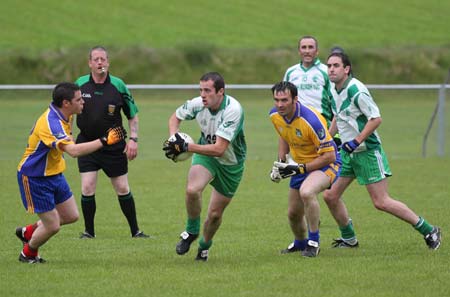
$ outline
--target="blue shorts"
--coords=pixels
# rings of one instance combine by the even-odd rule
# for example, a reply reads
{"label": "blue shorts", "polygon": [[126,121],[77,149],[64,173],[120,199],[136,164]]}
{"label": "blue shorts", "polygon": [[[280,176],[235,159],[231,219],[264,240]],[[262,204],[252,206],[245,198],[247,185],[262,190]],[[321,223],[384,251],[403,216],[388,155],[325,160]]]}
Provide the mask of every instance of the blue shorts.
{"label": "blue shorts", "polygon": [[53,175],[55,176],[39,177],[31,177],[23,175],[20,171],[17,174],[18,182],[23,204],[28,213],[42,213],[53,210],[57,204],[59,204],[67,200],[73,196],[72,192],[63,174]]}
{"label": "blue shorts", "polygon": [[[340,162],[336,162],[334,163],[326,166],[320,169],[323,172],[330,178],[330,187],[337,179],[340,173],[341,169],[341,164]],[[303,182],[309,174],[310,173],[305,173],[307,174],[298,174],[291,177],[290,184],[290,188],[299,190]]]}

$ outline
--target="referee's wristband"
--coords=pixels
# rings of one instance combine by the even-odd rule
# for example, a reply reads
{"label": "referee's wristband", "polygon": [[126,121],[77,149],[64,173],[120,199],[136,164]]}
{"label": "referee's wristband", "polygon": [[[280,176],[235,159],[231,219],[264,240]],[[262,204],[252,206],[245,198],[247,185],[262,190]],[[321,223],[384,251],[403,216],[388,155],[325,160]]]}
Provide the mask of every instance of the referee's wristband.
{"label": "referee's wristband", "polygon": [[138,137],[129,137],[129,139],[137,143],[138,141]]}

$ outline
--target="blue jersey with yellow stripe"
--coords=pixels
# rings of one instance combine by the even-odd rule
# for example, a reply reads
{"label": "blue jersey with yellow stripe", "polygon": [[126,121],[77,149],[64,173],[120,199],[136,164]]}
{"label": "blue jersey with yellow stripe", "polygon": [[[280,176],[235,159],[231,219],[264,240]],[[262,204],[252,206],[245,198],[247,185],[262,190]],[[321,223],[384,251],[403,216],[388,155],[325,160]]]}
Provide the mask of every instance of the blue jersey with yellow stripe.
{"label": "blue jersey with yellow stripe", "polygon": [[72,115],[67,120],[55,105],[50,104],[49,108],[39,117],[31,131],[28,139],[28,143],[23,156],[18,166],[18,171],[27,176],[39,177],[56,175],[63,172],[66,166],[63,156],[63,151],[60,151],[59,144],[67,144],[74,143],[71,133],[71,129]]}
{"label": "blue jersey with yellow stripe", "polygon": [[280,115],[275,106],[270,112],[270,117],[273,124],[280,137],[288,143],[292,159],[297,163],[307,163],[313,160],[323,153],[327,152],[334,151],[336,155],[336,160],[341,160],[335,144],[328,131],[326,121],[322,115],[313,108],[296,102],[294,116],[291,120]]}

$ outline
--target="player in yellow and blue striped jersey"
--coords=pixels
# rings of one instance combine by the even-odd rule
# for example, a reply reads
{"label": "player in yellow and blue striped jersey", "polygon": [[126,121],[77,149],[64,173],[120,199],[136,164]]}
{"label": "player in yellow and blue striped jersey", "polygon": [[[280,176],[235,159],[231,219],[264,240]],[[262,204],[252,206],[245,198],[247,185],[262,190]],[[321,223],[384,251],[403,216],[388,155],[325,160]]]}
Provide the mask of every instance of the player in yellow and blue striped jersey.
{"label": "player in yellow and blue striped jersey", "polygon": [[40,217],[37,222],[24,227],[16,227],[16,236],[23,242],[23,248],[19,256],[19,261],[32,264],[45,262],[38,254],[38,248],[46,242],[59,231],[61,225],[73,223],[78,219],[79,213],[71,190],[63,174],[66,166],[62,153],[67,152],[70,156],[75,157],[90,153],[107,145],[111,145],[125,139],[126,133],[121,126],[107,130],[104,137],[81,144],[74,144],[71,131],[72,115],[81,113],[84,104],[79,87],[72,83],[60,83],[53,89],[53,101],[45,112],[39,117],[30,133],[27,146],[18,167],[17,177],[23,204],[28,213],[35,213]]}
{"label": "player in yellow and blue striped jersey", "polygon": [[[320,210],[317,195],[332,185],[339,174],[341,161],[336,145],[328,131],[326,120],[318,111],[299,102],[297,94],[297,87],[289,82],[283,81],[274,85],[272,90],[275,106],[270,112],[270,118],[279,136],[278,159],[274,164],[270,176],[273,182],[278,182],[282,179],[291,177],[290,181],[288,215],[290,226],[295,238],[293,243],[281,253],[290,253],[300,251],[303,256],[310,257],[316,257],[320,251],[319,242],[319,214]],[[291,162],[286,158],[288,153],[292,158]]]}

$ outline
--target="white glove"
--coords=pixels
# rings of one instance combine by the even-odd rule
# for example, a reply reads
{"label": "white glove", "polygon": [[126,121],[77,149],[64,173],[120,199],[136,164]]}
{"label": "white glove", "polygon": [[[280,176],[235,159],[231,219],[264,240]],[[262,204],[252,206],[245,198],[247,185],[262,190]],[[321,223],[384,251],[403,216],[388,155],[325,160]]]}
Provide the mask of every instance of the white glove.
{"label": "white glove", "polygon": [[271,171],[270,174],[270,178],[273,182],[278,183],[280,182],[282,178],[280,174],[279,169],[277,167],[273,166]]}
{"label": "white glove", "polygon": [[283,179],[286,178],[299,174],[306,174],[306,165],[302,163],[298,164],[297,163],[291,164],[284,163],[275,161],[274,163],[274,167],[278,169],[279,174]]}

